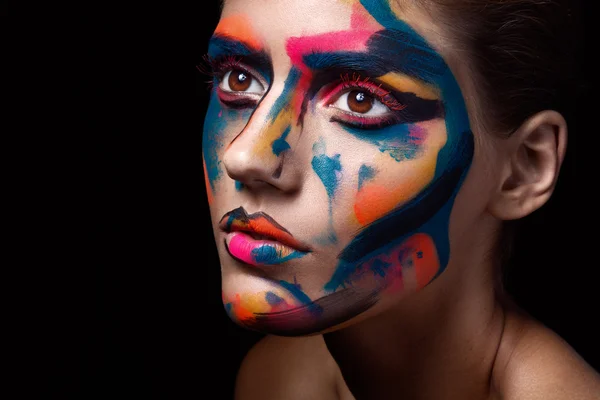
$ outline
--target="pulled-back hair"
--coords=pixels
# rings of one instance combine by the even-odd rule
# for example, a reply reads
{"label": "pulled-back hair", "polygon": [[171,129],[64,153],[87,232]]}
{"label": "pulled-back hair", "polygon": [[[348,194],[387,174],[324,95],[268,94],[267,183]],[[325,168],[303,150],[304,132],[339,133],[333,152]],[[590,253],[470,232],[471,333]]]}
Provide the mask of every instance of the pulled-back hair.
{"label": "pulled-back hair", "polygon": [[[580,11],[581,5],[578,1],[558,0],[410,0],[410,5],[424,8],[442,28],[449,40],[465,59],[477,89],[479,121],[483,124],[484,130],[495,135],[509,136],[529,117],[542,110],[556,110],[564,116],[570,128],[576,124],[572,117],[585,84],[578,69],[582,64],[582,56],[578,50],[583,47],[579,41],[583,40],[583,21]],[[515,236],[527,226],[528,218],[504,222],[495,251],[491,255],[498,262],[498,282],[501,286],[510,267]],[[574,138],[575,129],[569,129],[570,142]],[[397,0],[401,6],[409,0]]]}
{"label": "pulled-back hair", "polygon": [[450,36],[453,42],[463,50],[478,88],[478,96],[481,102],[480,107],[484,109],[483,121],[491,131],[508,135],[530,116],[542,110],[550,109],[558,111],[568,120],[571,112],[569,108],[580,87],[576,80],[577,52],[581,23],[578,4],[574,1],[560,0],[411,0],[415,5],[423,7],[430,12]]}

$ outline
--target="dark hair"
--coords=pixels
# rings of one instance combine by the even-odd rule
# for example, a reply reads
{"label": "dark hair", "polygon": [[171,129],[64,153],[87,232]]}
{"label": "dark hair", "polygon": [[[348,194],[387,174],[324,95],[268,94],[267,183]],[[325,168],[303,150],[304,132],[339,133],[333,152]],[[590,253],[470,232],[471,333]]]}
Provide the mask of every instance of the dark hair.
{"label": "dark hair", "polygon": [[557,110],[568,120],[570,110],[566,109],[571,102],[573,91],[579,87],[575,82],[576,51],[578,37],[576,33],[580,24],[576,2],[563,0],[417,0],[419,4],[435,16],[449,34],[454,43],[460,43],[464,49],[481,94],[486,115],[484,121],[494,132],[508,134],[515,130],[526,119],[537,112],[548,109]]}
{"label": "dark hair", "polygon": [[[417,0],[418,5],[425,8],[440,23],[452,42],[467,58],[480,98],[480,109],[485,111],[482,120],[485,129],[499,135],[506,136],[511,134],[529,117],[540,111],[549,109],[559,111],[569,123],[574,109],[574,101],[582,92],[584,82],[577,82],[580,52],[583,30],[579,3],[575,1],[559,0]],[[504,222],[496,247],[491,255],[498,262],[498,284],[502,285],[513,255],[514,240],[520,229],[522,220]]]}

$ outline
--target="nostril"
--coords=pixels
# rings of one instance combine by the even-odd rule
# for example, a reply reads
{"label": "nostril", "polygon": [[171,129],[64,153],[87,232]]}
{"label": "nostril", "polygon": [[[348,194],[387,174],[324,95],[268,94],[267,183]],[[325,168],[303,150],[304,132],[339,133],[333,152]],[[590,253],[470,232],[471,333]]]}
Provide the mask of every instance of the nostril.
{"label": "nostril", "polygon": [[277,171],[280,169],[281,159],[274,154],[270,154],[269,152],[261,151],[263,146],[258,146],[251,140],[244,140],[243,135],[234,140],[225,151],[223,158],[223,163],[229,177],[242,183],[247,183],[255,181],[263,181],[273,183],[269,181],[277,178]]}

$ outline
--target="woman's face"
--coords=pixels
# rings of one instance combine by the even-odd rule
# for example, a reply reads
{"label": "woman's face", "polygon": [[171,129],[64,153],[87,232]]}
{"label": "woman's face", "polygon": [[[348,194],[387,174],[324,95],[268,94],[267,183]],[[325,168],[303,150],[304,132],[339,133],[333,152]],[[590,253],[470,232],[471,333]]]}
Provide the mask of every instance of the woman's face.
{"label": "woman's face", "polygon": [[443,272],[449,261],[449,220],[455,198],[473,158],[473,138],[460,88],[443,58],[401,16],[400,12],[384,0],[296,1],[228,0],[209,46],[208,59],[216,76],[204,126],[203,149],[206,185],[221,266],[223,302],[231,319],[246,327],[280,335],[302,335],[332,330],[380,303],[392,303],[423,288]]}

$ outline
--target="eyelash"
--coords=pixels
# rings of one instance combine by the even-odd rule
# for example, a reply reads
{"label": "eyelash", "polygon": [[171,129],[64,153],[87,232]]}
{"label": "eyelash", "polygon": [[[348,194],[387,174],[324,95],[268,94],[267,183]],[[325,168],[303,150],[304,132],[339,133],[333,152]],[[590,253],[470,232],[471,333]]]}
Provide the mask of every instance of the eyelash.
{"label": "eyelash", "polygon": [[196,66],[197,69],[203,74],[212,78],[206,82],[210,91],[212,90],[215,82],[214,80],[221,81],[228,70],[239,69],[249,73],[246,69],[241,66],[241,62],[242,58],[233,56],[212,57],[207,53],[202,57],[203,63]]}
{"label": "eyelash", "polygon": [[366,91],[376,100],[389,109],[390,113],[384,116],[368,117],[355,113],[351,113],[344,110],[340,110],[340,114],[344,116],[336,115],[332,116],[331,121],[336,122],[348,127],[366,130],[373,130],[396,124],[402,122],[400,112],[408,106],[400,102],[392,95],[390,91],[384,89],[382,84],[378,84],[368,76],[364,77],[354,71],[350,77],[350,73],[341,74],[338,82],[332,83],[333,89],[328,90],[325,96],[324,103],[329,106],[337,101],[341,96],[353,90],[360,89]]}
{"label": "eyelash", "polygon": [[[332,82],[333,90],[327,90],[330,94],[325,97],[329,99],[335,99],[352,90],[363,89],[391,111],[389,115],[376,117],[366,117],[340,110],[339,115],[332,116],[331,121],[339,123],[345,126],[357,128],[365,130],[378,129],[401,122],[403,118],[398,114],[408,106],[400,102],[389,91],[384,89],[382,84],[378,84],[369,77],[364,77],[354,71],[351,76],[350,73],[340,74],[339,80]],[[242,62],[242,57],[230,56],[212,57],[206,53],[203,57],[204,65],[197,65],[197,69],[202,73],[213,78],[206,82],[210,90],[214,88],[215,81],[220,83],[227,72],[231,70],[239,70],[249,74],[255,79],[254,73],[245,68]],[[228,94],[220,98],[226,105],[232,108],[250,108],[256,106],[257,102],[253,100],[240,98]],[[328,100],[325,102],[329,105],[335,101]]]}
{"label": "eyelash", "polygon": [[402,111],[408,106],[401,103],[391,95],[391,92],[382,88],[383,84],[375,84],[369,76],[363,78],[360,74],[353,73],[351,79],[349,73],[344,74],[346,75],[341,75],[340,79],[343,89],[363,89],[368,91],[384,105],[392,111]]}

